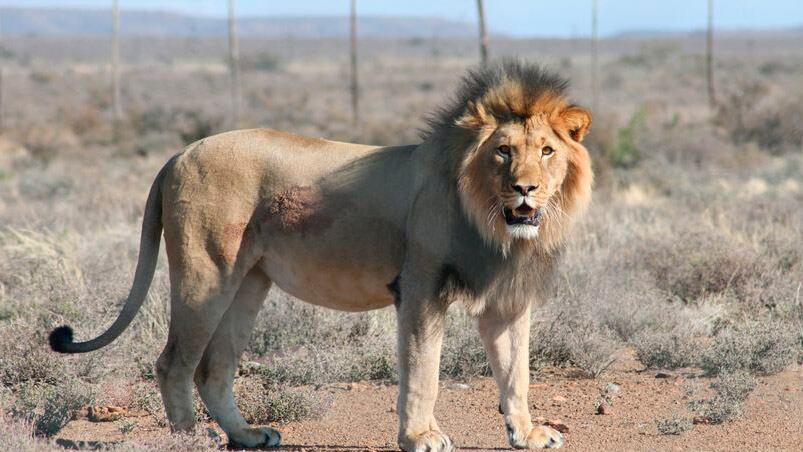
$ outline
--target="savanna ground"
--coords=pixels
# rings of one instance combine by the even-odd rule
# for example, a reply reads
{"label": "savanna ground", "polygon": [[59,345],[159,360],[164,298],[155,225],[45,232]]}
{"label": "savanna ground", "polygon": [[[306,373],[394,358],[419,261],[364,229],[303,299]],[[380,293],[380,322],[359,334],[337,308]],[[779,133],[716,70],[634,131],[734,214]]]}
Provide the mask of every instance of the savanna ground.
{"label": "savanna ground", "polygon": [[[600,102],[588,142],[598,176],[593,207],[573,233],[552,298],[534,314],[531,349],[533,415],[568,429],[568,450],[745,449],[800,450],[803,439],[803,239],[803,55],[799,36],[768,35],[720,38],[716,65],[718,108],[709,108],[705,94],[702,39],[614,40],[603,42]],[[137,254],[142,209],[152,179],[169,156],[196,139],[229,128],[224,41],[136,39],[123,41],[125,122],[121,133],[113,139],[104,40],[41,38],[5,38],[2,45],[4,131],[0,137],[0,450],[38,450],[101,445],[118,450],[192,450],[221,448],[199,401],[198,415],[203,427],[190,436],[168,434],[152,366],[166,339],[169,288],[163,256],[146,303],[130,329],[110,347],[84,356],[59,356],[47,350],[46,333],[56,325],[71,323],[82,340],[103,331],[116,315],[130,285]],[[287,443],[298,447],[385,448],[395,445],[395,321],[392,309],[351,315],[311,307],[273,289],[265,305],[237,379],[239,402],[250,422],[280,425]],[[243,45],[244,112],[240,127],[266,126],[313,136],[386,145],[415,142],[425,114],[442,103],[465,68],[476,60],[474,41],[442,40],[365,41],[361,45],[361,124],[350,126],[346,41],[245,41]],[[471,320],[455,305],[450,314],[442,361],[443,390],[436,410],[443,427],[462,448],[507,447],[484,352]],[[494,41],[493,55],[516,55],[544,63],[572,78],[574,99],[590,107],[588,46],[584,41]]]}

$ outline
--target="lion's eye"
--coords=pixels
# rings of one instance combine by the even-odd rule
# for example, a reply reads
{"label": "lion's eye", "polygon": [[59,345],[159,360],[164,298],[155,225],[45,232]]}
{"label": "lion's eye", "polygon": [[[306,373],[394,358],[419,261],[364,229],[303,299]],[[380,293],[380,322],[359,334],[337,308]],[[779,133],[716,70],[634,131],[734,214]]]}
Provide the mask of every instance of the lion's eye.
{"label": "lion's eye", "polygon": [[506,145],[502,144],[504,145],[500,145],[497,149],[497,153],[502,156],[502,157],[507,158],[510,156],[511,150],[510,146]]}
{"label": "lion's eye", "polygon": [[554,149],[549,146],[547,146],[542,149],[542,155],[546,156],[550,155],[554,153]]}

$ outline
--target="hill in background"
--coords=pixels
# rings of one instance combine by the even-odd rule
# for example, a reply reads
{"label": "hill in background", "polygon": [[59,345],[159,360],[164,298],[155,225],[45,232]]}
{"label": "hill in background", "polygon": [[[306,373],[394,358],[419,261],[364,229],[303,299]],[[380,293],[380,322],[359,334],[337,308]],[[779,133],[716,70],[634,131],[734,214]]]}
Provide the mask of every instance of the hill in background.
{"label": "hill in background", "polygon": [[[0,28],[4,34],[45,36],[60,35],[75,35],[79,36],[108,35],[112,27],[110,10],[97,9],[46,9],[24,8],[0,8]],[[170,37],[193,36],[221,36],[227,34],[227,20],[223,18],[193,16],[167,12],[136,10],[121,10],[121,34],[129,36],[159,36]],[[360,36],[401,38],[408,37],[460,37],[473,36],[477,33],[473,24],[428,17],[362,16],[357,18]],[[346,37],[349,31],[348,17],[244,17],[238,19],[238,31],[242,36],[281,37],[290,36],[308,38]]]}

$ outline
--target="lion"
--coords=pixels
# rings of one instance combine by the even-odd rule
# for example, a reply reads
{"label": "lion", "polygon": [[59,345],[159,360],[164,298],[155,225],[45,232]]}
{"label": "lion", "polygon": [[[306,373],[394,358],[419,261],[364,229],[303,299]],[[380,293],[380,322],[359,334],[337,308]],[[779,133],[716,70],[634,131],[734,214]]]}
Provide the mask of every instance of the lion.
{"label": "lion", "polygon": [[115,322],[102,335],[85,342],[74,342],[70,327],[55,328],[49,339],[54,351],[81,354],[106,346],[124,331],[142,305],[154,273],[163,231],[171,286],[171,316],[167,343],[155,366],[170,427],[178,432],[194,428],[192,396],[194,382],[211,416],[226,433],[230,445],[249,448],[278,446],[282,438],[276,429],[250,427],[238,409],[232,389],[237,366],[266,295],[273,284],[297,298],[319,306],[354,312],[395,306],[398,320],[398,446],[405,451],[448,451],[455,447],[432,415],[438,391],[440,355],[446,309],[459,302],[476,320],[499,391],[499,406],[512,448],[558,448],[565,442],[559,432],[547,426],[533,426],[528,407],[530,309],[543,303],[570,226],[589,205],[593,175],[589,154],[581,142],[590,128],[591,113],[567,101],[567,81],[539,66],[512,60],[470,70],[450,104],[432,115],[419,145],[380,147],[307,138],[268,129],[231,131],[199,140],[169,160],[154,180],[145,208],[138,263],[129,296]]}

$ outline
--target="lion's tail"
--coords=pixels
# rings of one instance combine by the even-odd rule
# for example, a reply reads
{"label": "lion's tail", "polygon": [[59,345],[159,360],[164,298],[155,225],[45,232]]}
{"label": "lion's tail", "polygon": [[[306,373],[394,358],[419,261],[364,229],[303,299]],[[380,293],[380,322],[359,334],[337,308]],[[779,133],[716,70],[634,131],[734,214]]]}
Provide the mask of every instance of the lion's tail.
{"label": "lion's tail", "polygon": [[144,302],[154,274],[157,262],[160,245],[162,228],[162,193],[161,186],[167,164],[160,172],[153,183],[146,203],[142,226],[139,254],[134,280],[127,299],[122,310],[112,325],[101,335],[91,340],[83,342],[73,342],[73,329],[68,326],[62,326],[55,329],[49,334],[49,344],[54,351],[62,353],[83,353],[93,351],[103,347],[115,340],[130,324]]}

